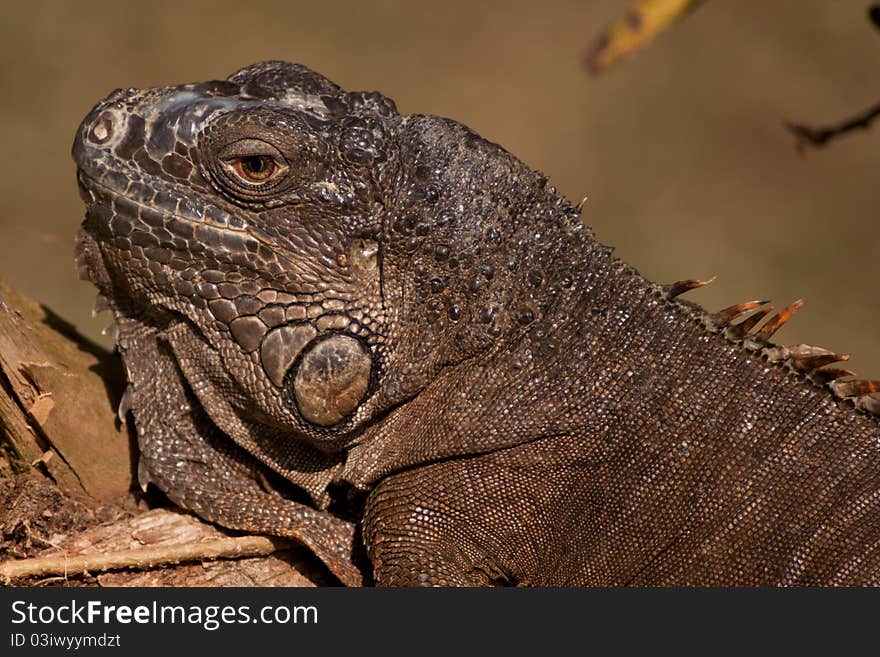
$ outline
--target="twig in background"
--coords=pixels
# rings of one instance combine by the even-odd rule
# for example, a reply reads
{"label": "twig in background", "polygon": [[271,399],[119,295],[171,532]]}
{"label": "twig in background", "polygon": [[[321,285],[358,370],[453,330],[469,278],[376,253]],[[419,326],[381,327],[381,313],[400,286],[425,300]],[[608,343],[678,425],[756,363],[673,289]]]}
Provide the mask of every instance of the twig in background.
{"label": "twig in background", "polygon": [[851,131],[869,128],[873,120],[880,116],[880,102],[862,113],[838,123],[824,126],[812,126],[801,123],[785,122],[785,127],[797,137],[797,149],[802,152],[806,146],[822,147],[832,140]]}
{"label": "twig in background", "polygon": [[[835,138],[852,131],[862,129],[868,129],[874,119],[880,116],[880,102],[857,115],[838,123],[824,126],[811,126],[803,123],[785,122],[785,127],[797,137],[797,148],[801,153],[807,145],[818,147],[822,147]],[[868,20],[878,29],[880,29],[880,4],[874,2],[868,9]]]}

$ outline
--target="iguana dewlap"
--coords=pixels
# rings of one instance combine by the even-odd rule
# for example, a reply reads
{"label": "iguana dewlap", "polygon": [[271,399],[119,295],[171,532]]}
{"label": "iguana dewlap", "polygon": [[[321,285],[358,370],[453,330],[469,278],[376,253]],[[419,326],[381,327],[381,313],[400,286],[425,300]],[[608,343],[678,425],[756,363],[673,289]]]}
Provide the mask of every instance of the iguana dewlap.
{"label": "iguana dewlap", "polygon": [[115,315],[115,334],[130,382],[122,412],[131,411],[140,446],[140,484],[154,483],[178,504],[226,527],[296,537],[311,547],[345,583],[358,583],[362,574],[348,561],[353,546],[363,540],[376,583],[385,585],[880,584],[880,425],[875,382],[851,380],[849,371],[828,367],[845,357],[814,347],[773,345],[769,338],[795,307],[773,316],[758,301],[711,314],[676,297],[700,280],[659,287],[614,257],[542,175],[457,122],[432,116],[400,116],[391,100],[377,93],[350,93],[299,64],[268,62],[245,68],[224,81],[115,92],[93,109],[77,132],[73,153],[87,214],[78,238],[78,261]]}

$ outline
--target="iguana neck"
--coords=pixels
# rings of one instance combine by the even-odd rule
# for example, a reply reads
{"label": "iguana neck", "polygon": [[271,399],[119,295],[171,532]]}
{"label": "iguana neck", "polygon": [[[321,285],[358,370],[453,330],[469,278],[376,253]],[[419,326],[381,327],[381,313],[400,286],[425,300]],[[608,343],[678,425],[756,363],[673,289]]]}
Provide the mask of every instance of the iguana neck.
{"label": "iguana neck", "polygon": [[852,441],[876,439],[880,428],[877,418],[856,410],[784,362],[772,363],[765,351],[751,351],[713,324],[709,315],[696,305],[671,299],[662,287],[647,281],[584,231],[575,239],[562,240],[566,246],[543,270],[545,280],[556,282],[557,293],[534,320],[482,354],[445,369],[421,394],[392,413],[382,424],[369,428],[350,454],[343,477],[358,486],[367,486],[385,474],[421,463],[508,448],[516,444],[567,435],[590,443],[584,457],[597,463],[613,454],[629,454],[634,460],[647,451],[661,459],[694,453],[702,456],[688,464],[696,473],[707,458],[758,468],[770,455],[797,446],[846,435],[846,450]]}
{"label": "iguana neck", "polygon": [[457,123],[435,117],[410,116],[404,120],[399,179],[394,184],[398,191],[386,211],[381,262],[384,304],[389,338],[382,347],[382,385],[372,404],[383,411],[415,396],[447,369],[497,351],[573,297],[577,270],[583,267],[583,260],[608,253],[608,249],[589,239],[589,230],[580,220],[578,212],[547,183],[547,179],[501,149]]}

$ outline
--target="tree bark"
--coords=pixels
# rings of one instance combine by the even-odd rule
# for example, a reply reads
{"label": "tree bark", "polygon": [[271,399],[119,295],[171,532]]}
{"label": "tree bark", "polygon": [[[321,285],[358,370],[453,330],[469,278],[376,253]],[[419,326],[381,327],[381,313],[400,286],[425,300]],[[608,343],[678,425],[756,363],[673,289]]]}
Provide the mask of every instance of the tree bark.
{"label": "tree bark", "polygon": [[118,421],[115,411],[125,385],[121,363],[113,354],[78,334],[73,327],[46,308],[18,294],[0,278],[0,449],[6,451],[13,470],[20,472],[34,465],[48,473],[65,494],[105,502],[128,493],[132,484],[134,451],[127,429]]}

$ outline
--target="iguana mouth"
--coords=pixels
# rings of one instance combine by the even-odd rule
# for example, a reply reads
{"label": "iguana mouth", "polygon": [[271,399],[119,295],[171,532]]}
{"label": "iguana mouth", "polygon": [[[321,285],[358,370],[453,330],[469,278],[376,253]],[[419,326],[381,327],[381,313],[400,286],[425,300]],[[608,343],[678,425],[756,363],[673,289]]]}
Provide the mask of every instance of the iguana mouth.
{"label": "iguana mouth", "polygon": [[[161,244],[163,236],[169,248],[185,249],[192,254],[193,243],[184,244],[174,239],[191,240],[195,239],[204,244],[222,243],[224,234],[233,233],[236,240],[242,240],[246,224],[239,218],[215,206],[206,207],[193,203],[182,191],[169,186],[151,186],[131,178],[124,178],[125,184],[117,186],[107,184],[106,177],[98,178],[90,175],[80,168],[77,175],[80,196],[87,206],[87,215],[89,219],[108,222],[106,227],[115,235],[129,235],[134,229],[154,233]],[[166,228],[167,236],[159,231]]]}

